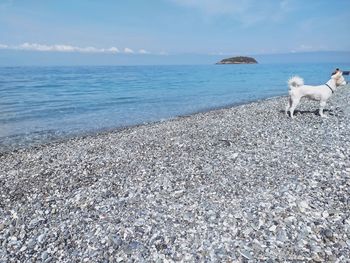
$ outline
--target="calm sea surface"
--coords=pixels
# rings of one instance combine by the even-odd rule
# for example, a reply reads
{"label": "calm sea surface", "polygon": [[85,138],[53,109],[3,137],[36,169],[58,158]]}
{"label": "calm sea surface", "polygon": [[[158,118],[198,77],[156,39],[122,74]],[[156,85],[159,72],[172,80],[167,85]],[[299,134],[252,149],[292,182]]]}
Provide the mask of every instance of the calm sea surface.
{"label": "calm sea surface", "polygon": [[173,117],[230,105],[238,104],[274,96],[287,95],[287,89],[286,81],[292,75],[297,74],[303,77],[308,84],[321,84],[327,81],[332,70],[337,67],[350,70],[350,65],[331,64],[267,64],[245,65],[149,66],[66,67],[0,67],[0,151],[6,150],[78,135],[143,123],[168,119]]}

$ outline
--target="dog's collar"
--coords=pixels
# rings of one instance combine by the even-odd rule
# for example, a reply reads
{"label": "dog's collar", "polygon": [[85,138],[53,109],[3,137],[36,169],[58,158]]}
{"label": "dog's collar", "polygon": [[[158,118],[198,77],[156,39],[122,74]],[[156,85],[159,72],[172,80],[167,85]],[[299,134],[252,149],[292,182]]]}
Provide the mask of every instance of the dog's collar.
{"label": "dog's collar", "polygon": [[328,84],[324,84],[332,91],[333,94],[334,92],[334,91]]}

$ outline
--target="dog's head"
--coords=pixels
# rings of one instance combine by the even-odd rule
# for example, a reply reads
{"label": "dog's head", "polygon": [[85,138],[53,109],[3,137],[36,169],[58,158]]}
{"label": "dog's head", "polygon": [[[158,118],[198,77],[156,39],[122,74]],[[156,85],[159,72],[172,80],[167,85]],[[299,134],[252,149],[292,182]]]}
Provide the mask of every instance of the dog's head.
{"label": "dog's head", "polygon": [[343,76],[342,77],[342,72],[340,71],[336,72],[338,73],[333,74],[331,78],[334,80],[337,87],[340,86],[346,85],[346,82]]}

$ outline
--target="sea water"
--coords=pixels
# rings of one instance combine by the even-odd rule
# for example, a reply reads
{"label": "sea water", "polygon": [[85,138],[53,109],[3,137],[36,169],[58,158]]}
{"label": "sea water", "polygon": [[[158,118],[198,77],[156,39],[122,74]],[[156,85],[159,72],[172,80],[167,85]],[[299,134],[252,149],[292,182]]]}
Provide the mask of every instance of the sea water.
{"label": "sea water", "polygon": [[301,75],[307,84],[316,85],[325,83],[330,77],[331,72],[337,67],[349,70],[350,64],[325,64],[265,64],[241,65],[150,66],[46,67],[0,67],[0,152],[2,151],[79,135],[145,123],[164,120],[178,116],[239,104],[275,96],[287,95],[287,79],[293,75]]}

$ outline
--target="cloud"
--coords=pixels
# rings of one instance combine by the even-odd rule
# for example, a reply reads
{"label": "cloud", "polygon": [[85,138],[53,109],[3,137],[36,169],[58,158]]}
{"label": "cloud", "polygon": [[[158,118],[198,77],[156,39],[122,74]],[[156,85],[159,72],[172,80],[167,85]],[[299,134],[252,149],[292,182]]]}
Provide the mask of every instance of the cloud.
{"label": "cloud", "polygon": [[97,48],[92,46],[86,47],[79,47],[70,45],[58,44],[50,45],[34,43],[29,43],[28,42],[18,45],[8,45],[0,43],[0,50],[19,50],[26,51],[49,52],[64,52],[69,53],[67,52],[88,53],[96,53],[115,54],[119,53],[130,54],[153,54],[145,49],[140,49],[136,52],[132,49],[127,47],[120,51],[117,47],[103,48]]}
{"label": "cloud", "polygon": [[15,50],[35,51],[44,52],[70,52],[91,53],[119,53],[119,49],[115,47],[107,48],[85,47],[79,47],[75,46],[58,44],[52,45],[48,45],[33,43],[23,43],[23,44],[15,46],[11,46],[3,44],[0,44],[0,49]]}
{"label": "cloud", "polygon": [[119,53],[120,52],[118,48],[114,47],[112,47],[108,49],[108,51],[116,53]]}
{"label": "cloud", "polygon": [[150,54],[150,52],[149,52],[144,49],[140,49],[139,52],[141,54]]}
{"label": "cloud", "polygon": [[132,49],[128,48],[124,48],[124,53],[133,54],[134,52]]}
{"label": "cloud", "polygon": [[308,44],[301,44],[299,47],[300,50],[312,50],[313,48],[313,46]]}
{"label": "cloud", "polygon": [[291,52],[309,52],[320,51],[324,51],[329,50],[329,47],[325,45],[313,44],[300,44],[300,45],[293,49]]}

